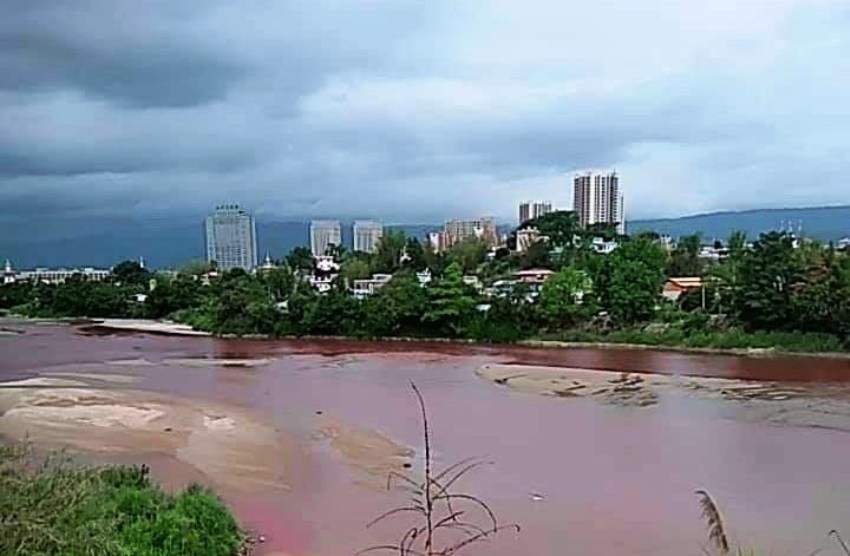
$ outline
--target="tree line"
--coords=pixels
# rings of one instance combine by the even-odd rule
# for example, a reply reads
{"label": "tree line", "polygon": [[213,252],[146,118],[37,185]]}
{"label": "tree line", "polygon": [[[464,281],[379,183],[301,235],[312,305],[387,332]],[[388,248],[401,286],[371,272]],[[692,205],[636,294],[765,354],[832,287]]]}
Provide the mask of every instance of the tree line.
{"label": "tree line", "polygon": [[[365,337],[442,337],[504,342],[531,338],[623,342],[714,347],[774,347],[807,351],[838,350],[850,348],[850,257],[829,245],[799,240],[788,233],[768,232],[751,243],[738,232],[722,243],[728,255],[720,261],[707,261],[700,257],[701,238],[697,235],[681,238],[670,253],[653,233],[618,237],[612,226],[580,230],[571,212],[555,212],[521,225],[519,229],[533,227],[544,237],[520,254],[506,247],[490,254],[480,241],[468,240],[439,253],[400,232],[387,233],[374,254],[348,252],[336,246],[331,253],[340,264],[339,275],[328,292],[320,294],[301,277],[313,269],[314,259],[306,248],[296,248],[270,270],[250,275],[240,270],[227,271],[207,285],[201,277],[207,269],[202,264],[184,268],[174,276],[151,274],[131,261],[116,266],[109,280],[101,283],[72,279],[63,284],[17,284],[0,287],[0,306],[27,315],[53,317],[73,316],[171,318],[217,334],[286,336],[321,335]],[[665,301],[660,293],[669,276],[700,276],[704,285],[674,303]],[[351,283],[376,273],[392,274],[392,279],[375,294],[359,301],[350,294]],[[511,280],[517,270],[542,267],[556,272],[538,291]],[[598,254],[592,244],[595,237],[618,241],[618,247],[609,254]],[[467,283],[463,276],[474,274],[485,286],[486,295]],[[416,273],[429,270],[431,282],[423,286]],[[516,229],[508,239],[509,248],[516,244]],[[148,296],[142,304],[133,298],[142,292]]]}

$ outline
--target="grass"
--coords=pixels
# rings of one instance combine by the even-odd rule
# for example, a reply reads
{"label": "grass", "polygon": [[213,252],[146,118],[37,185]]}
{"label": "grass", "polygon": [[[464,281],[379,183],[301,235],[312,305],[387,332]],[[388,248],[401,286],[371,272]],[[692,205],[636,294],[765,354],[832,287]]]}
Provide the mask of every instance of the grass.
{"label": "grass", "polygon": [[644,345],[660,347],[673,347],[727,349],[773,349],[780,352],[791,353],[836,353],[848,351],[839,337],[828,334],[794,332],[762,331],[748,332],[738,329],[722,331],[688,331],[678,327],[671,327],[664,330],[656,331],[641,329],[616,330],[606,333],[598,333],[579,330],[563,332],[543,337],[543,339],[572,342],[602,342],[607,343]]}
{"label": "grass", "polygon": [[151,480],[147,466],[93,466],[76,464],[63,454],[54,454],[42,460],[35,458],[30,447],[22,443],[9,446],[0,446],[0,554],[13,556],[46,555],[81,556],[233,556],[239,554],[244,540],[243,534],[232,515],[214,493],[196,485],[173,495],[165,492]]}

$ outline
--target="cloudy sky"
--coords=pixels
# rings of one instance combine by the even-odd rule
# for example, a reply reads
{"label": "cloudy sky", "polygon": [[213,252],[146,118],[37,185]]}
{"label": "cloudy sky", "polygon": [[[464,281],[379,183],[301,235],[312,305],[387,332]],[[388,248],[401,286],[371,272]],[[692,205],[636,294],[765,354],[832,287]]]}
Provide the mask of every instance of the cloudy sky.
{"label": "cloudy sky", "polygon": [[518,200],[540,198],[571,204],[571,173],[584,168],[615,168],[622,176],[631,217],[670,216],[725,209],[850,203],[850,2],[834,0],[461,0],[238,0],[4,0],[0,7],[0,216],[5,219],[122,218],[132,214],[199,214],[220,202],[241,202],[267,218],[378,216],[392,222],[434,222],[448,216],[491,214],[512,219]]}

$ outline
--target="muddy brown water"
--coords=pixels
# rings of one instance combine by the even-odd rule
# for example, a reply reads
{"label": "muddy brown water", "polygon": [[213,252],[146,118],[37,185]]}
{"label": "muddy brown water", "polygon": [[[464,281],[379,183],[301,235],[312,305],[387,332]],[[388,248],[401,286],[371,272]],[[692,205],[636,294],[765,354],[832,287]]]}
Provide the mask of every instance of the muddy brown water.
{"label": "muddy brown water", "polygon": [[[850,533],[850,418],[845,430],[786,425],[740,418],[740,407],[728,401],[667,394],[656,408],[628,408],[600,404],[590,400],[565,400],[518,393],[480,380],[474,371],[485,364],[517,363],[787,382],[810,389],[850,382],[850,361],[788,357],[754,358],[632,350],[501,348],[446,344],[307,341],[283,342],[181,338],[135,334],[90,335],[68,326],[17,325],[25,334],[0,338],[0,380],[7,382],[55,372],[124,373],[140,378],[132,388],[243,408],[293,436],[285,487],[260,491],[230,486],[220,489],[245,525],[268,538],[260,553],[299,556],[331,556],[351,554],[370,545],[393,540],[393,526],[367,530],[363,526],[377,514],[405,500],[401,494],[378,489],[315,434],[317,413],[379,433],[422,454],[419,421],[409,382],[416,382],[428,402],[437,462],[444,465],[468,456],[483,456],[496,463],[466,478],[462,488],[487,500],[503,521],[522,524],[521,534],[507,533],[466,553],[481,555],[696,555],[705,536],[694,494],[695,488],[707,488],[720,501],[734,538],[774,555],[808,554],[827,545],[825,534],[834,527]],[[167,485],[174,487],[196,480],[220,487],[204,473],[150,446],[140,445],[136,451],[115,456],[104,446],[103,460],[147,462]],[[188,364],[193,360],[241,360],[269,360],[260,366]],[[840,554],[832,546],[820,554]]]}

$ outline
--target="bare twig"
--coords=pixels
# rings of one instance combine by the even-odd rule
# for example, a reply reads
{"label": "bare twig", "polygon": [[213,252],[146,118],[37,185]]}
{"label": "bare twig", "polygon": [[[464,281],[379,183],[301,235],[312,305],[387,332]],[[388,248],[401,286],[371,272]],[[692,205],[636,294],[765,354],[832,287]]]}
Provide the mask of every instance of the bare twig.
{"label": "bare twig", "polygon": [[702,516],[706,523],[709,535],[709,540],[722,555],[729,554],[730,548],[723,521],[719,508],[709,493],[704,490],[699,490],[695,492],[700,498],[700,505],[702,512]]}
{"label": "bare twig", "polygon": [[[358,553],[363,554],[382,551],[395,553],[399,556],[450,556],[473,544],[484,541],[504,529],[520,530],[518,525],[500,526],[494,512],[484,501],[470,494],[452,492],[452,488],[460,479],[479,467],[493,463],[475,458],[466,458],[447,467],[439,472],[435,472],[432,456],[431,431],[424,399],[416,385],[410,382],[420,408],[425,448],[424,480],[418,481],[394,471],[388,475],[387,488],[394,488],[410,492],[412,496],[409,505],[389,510],[367,524],[367,529],[387,519],[404,514],[417,515],[420,522],[417,526],[407,529],[397,544],[376,545]],[[440,532],[446,533],[445,540],[436,538]],[[478,525],[475,521],[487,521],[487,526]],[[399,480],[400,485],[395,485],[395,480]]]}

